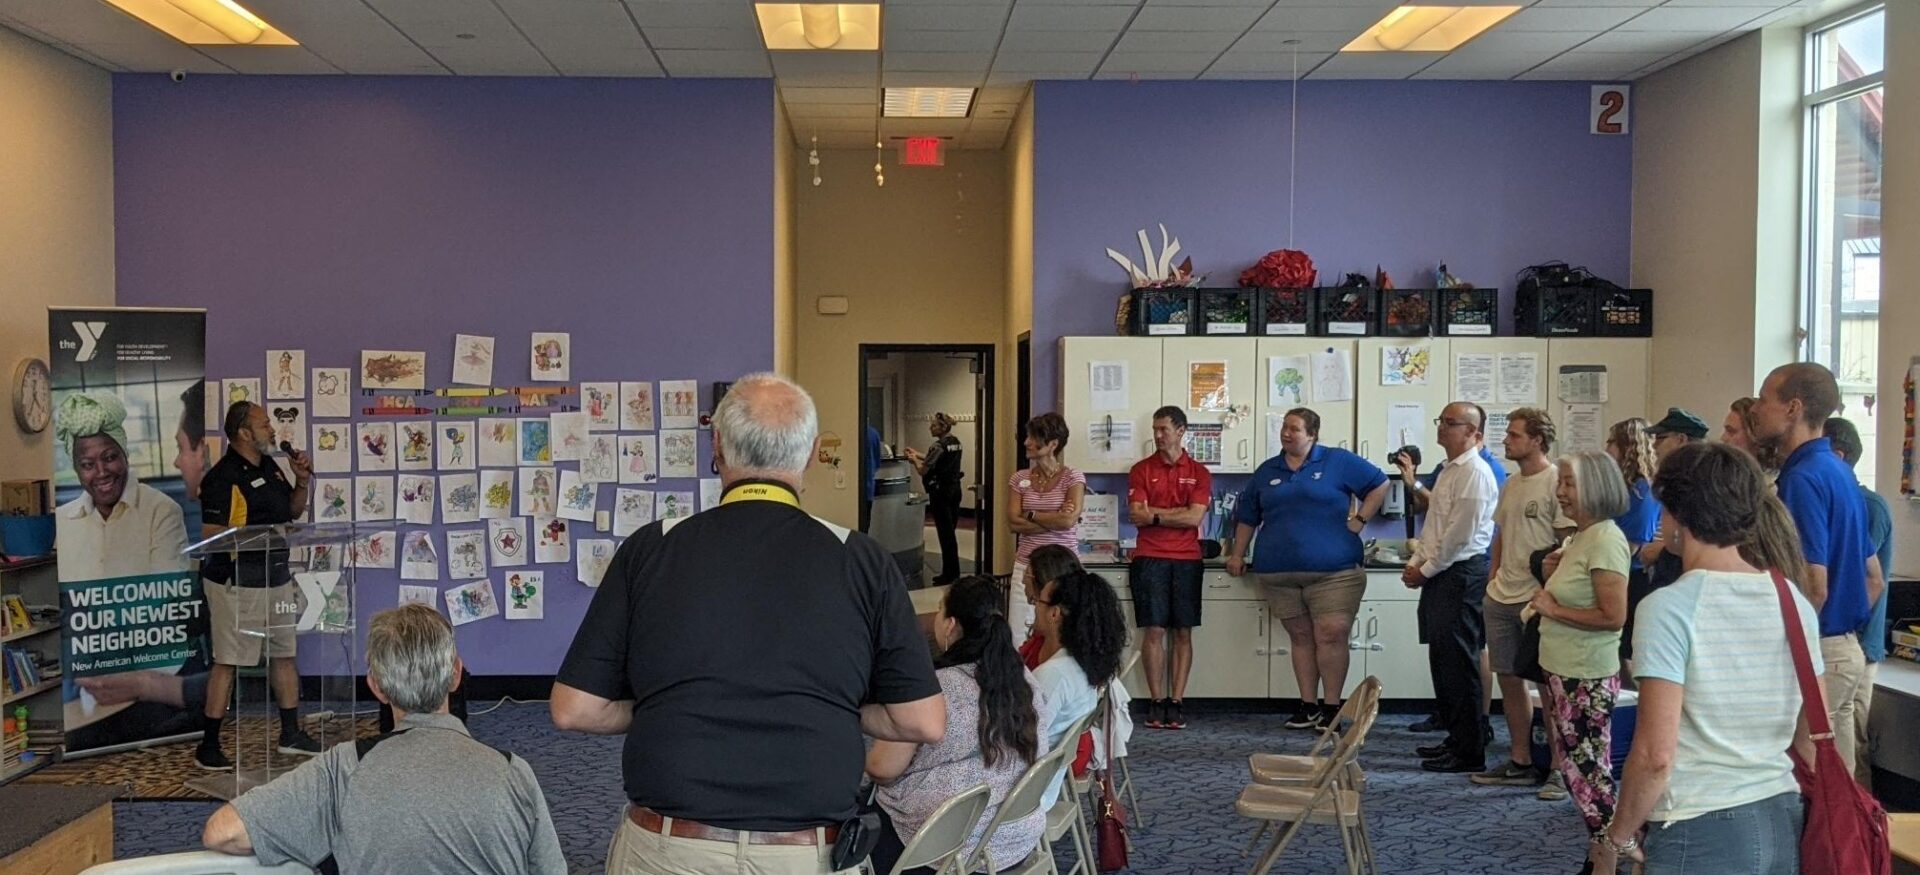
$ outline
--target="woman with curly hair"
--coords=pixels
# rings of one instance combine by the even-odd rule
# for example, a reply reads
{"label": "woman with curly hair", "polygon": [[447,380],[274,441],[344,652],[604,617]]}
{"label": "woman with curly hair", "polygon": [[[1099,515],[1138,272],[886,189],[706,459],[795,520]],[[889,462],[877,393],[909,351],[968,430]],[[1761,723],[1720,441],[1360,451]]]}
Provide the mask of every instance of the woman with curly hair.
{"label": "woman with curly hair", "polygon": [[[1035,629],[1046,637],[1041,664],[1033,671],[1037,684],[1054,710],[1046,732],[1048,750],[1065,741],[1062,736],[1073,723],[1091,713],[1098,703],[1099,692],[1116,677],[1126,642],[1125,621],[1113,589],[1104,579],[1090,572],[1078,570],[1056,580],[1042,592],[1036,602]],[[1043,800],[1049,808],[1057,798],[1061,779],[1056,778]]]}
{"label": "woman with curly hair", "polygon": [[1661,506],[1652,493],[1652,482],[1657,470],[1657,457],[1648,421],[1637,417],[1617,422],[1610,428],[1604,450],[1619,466],[1628,489],[1628,510],[1614,520],[1626,538],[1632,551],[1628,588],[1627,617],[1620,641],[1621,659],[1631,659],[1633,613],[1642,599],[1656,588],[1648,566],[1660,556],[1662,540],[1660,532]]}

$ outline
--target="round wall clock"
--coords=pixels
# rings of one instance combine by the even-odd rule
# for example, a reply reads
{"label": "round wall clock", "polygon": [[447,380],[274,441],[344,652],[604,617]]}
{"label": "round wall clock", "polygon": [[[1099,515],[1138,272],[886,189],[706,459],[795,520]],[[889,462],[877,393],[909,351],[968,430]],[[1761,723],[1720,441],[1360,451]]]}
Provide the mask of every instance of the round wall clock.
{"label": "round wall clock", "polygon": [[49,372],[46,362],[37,358],[27,358],[19,362],[14,371],[13,411],[17,423],[21,429],[29,433],[39,433],[49,426],[52,414]]}

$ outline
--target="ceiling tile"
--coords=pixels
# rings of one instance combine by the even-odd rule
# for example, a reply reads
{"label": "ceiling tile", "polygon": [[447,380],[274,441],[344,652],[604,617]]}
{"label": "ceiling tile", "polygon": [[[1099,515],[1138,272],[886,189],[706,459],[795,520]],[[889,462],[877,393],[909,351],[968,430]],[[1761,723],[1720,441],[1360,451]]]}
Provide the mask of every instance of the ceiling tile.
{"label": "ceiling tile", "polygon": [[751,5],[746,3],[713,2],[713,0],[626,0],[626,5],[637,22],[643,27],[739,27],[757,31],[757,25]]}
{"label": "ceiling tile", "polygon": [[877,83],[879,56],[876,52],[783,52],[765,53],[771,58],[774,75],[805,85],[850,87],[872,86]]}
{"label": "ceiling tile", "polygon": [[669,75],[680,77],[767,77],[771,75],[766,52],[762,51],[656,50]]}
{"label": "ceiling tile", "polygon": [[985,2],[967,4],[885,5],[882,12],[882,27],[888,30],[898,27],[909,31],[957,31],[1000,30],[1006,22],[1008,3],[997,0],[985,0]]}
{"label": "ceiling tile", "polygon": [[[1152,7],[1215,6],[1222,6],[1255,7],[1263,10],[1272,5],[1273,0],[1147,0],[1147,6]],[[1336,0],[1325,0],[1325,2],[1336,2]]]}
{"label": "ceiling tile", "polygon": [[1118,30],[1100,30],[1091,29],[1079,31],[1008,31],[998,49],[1002,52],[1021,52],[1025,53],[1055,51],[1067,52],[1086,51],[1103,53],[1113,46],[1121,34]]}
{"label": "ceiling tile", "polygon": [[1661,5],[1662,0],[1538,0],[1536,6],[1531,8],[1550,7],[1630,7],[1643,9]]}
{"label": "ceiling tile", "polygon": [[[1231,51],[1276,52],[1285,53],[1297,50],[1303,53],[1314,52],[1335,52],[1342,48],[1358,35],[1358,31],[1320,32],[1275,32],[1254,31],[1244,34],[1233,47]],[[1298,46],[1287,45],[1286,40],[1299,40]]]}
{"label": "ceiling tile", "polygon": [[1416,79],[1510,79],[1556,56],[1560,50],[1486,52],[1474,54],[1451,53],[1415,75]]}
{"label": "ceiling tile", "polygon": [[1472,56],[1482,54],[1543,54],[1549,57],[1580,45],[1593,37],[1592,32],[1502,32],[1496,31],[1483,34],[1450,53],[1449,57]]}
{"label": "ceiling tile", "polygon": [[1303,7],[1277,6],[1263,16],[1253,28],[1257,31],[1348,31],[1356,35],[1373,25],[1394,8],[1394,3],[1368,2],[1362,5]]}
{"label": "ceiling tile", "polygon": [[1104,53],[1092,52],[1023,53],[1001,52],[996,59],[992,70],[997,73],[1047,71],[1079,71],[1079,76],[1089,75],[1102,59]]}
{"label": "ceiling tile", "polygon": [[339,74],[341,69],[300,46],[202,46],[199,50],[239,73],[268,75],[287,74]]}
{"label": "ceiling tile", "polygon": [[1356,52],[1337,54],[1307,76],[1312,79],[1404,79],[1416,74],[1442,57],[1444,53],[1410,52]]}
{"label": "ceiling tile", "polygon": [[1088,79],[1091,72],[1076,72],[1068,70],[1011,71],[993,70],[989,72],[986,81],[987,86],[1026,86],[1037,81],[1076,81]]}
{"label": "ceiling tile", "polygon": [[[1208,79],[1291,79],[1296,61],[1294,53],[1241,51],[1237,49],[1219,58],[1201,77]],[[1332,57],[1332,52],[1302,52],[1297,56],[1298,70],[1303,77],[1317,66]]]}
{"label": "ceiling tile", "polygon": [[1203,63],[1228,48],[1240,34],[1229,32],[1156,32],[1142,31],[1135,28],[1126,32],[1114,48],[1115,53],[1157,52],[1162,53],[1184,53],[1199,56]]}
{"label": "ceiling tile", "polygon": [[1017,105],[1024,100],[1028,89],[1021,87],[1002,86],[1000,87],[982,88],[976,96],[976,104],[1002,104]]}
{"label": "ceiling tile", "polygon": [[1548,79],[1567,80],[1602,79],[1624,79],[1640,68],[1664,59],[1666,55],[1659,53],[1592,53],[1570,52],[1548,61],[1519,77],[1528,80]]}
{"label": "ceiling tile", "polygon": [[646,27],[644,31],[648,43],[657,49],[685,49],[708,50],[765,51],[759,32],[737,28],[686,28]]}
{"label": "ceiling tile", "polygon": [[874,113],[874,104],[872,100],[862,103],[797,103],[790,101],[785,101],[790,116],[794,118],[871,118]]}
{"label": "ceiling tile", "polygon": [[437,47],[431,50],[439,61],[459,76],[558,76],[558,69],[525,41],[514,43],[487,44],[472,40],[472,45]]}
{"label": "ceiling tile", "polygon": [[991,64],[994,55],[990,52],[898,52],[888,51],[884,57],[884,69],[890,71],[965,72],[983,73]]}
{"label": "ceiling tile", "polygon": [[1629,32],[1617,30],[1598,35],[1578,47],[1581,53],[1644,53],[1665,55],[1686,50],[1720,37],[1725,31],[1690,32],[1686,31],[1656,32]]}
{"label": "ceiling tile", "polygon": [[1244,7],[1183,7],[1149,6],[1140,9],[1129,30],[1170,31],[1180,32],[1197,31],[1222,31],[1241,32],[1253,25],[1263,14],[1260,9]]}
{"label": "ceiling tile", "polygon": [[883,118],[881,128],[883,136],[954,136],[964,133],[967,129],[970,120],[964,118],[954,119],[932,118],[896,118]]}
{"label": "ceiling tile", "polygon": [[578,26],[587,25],[633,29],[633,22],[624,6],[617,0],[520,0],[497,0],[499,8],[512,20],[524,29],[531,29],[552,26]]}
{"label": "ceiling tile", "polygon": [[131,44],[87,44],[86,50],[131,72],[160,74],[176,69],[199,74],[231,74],[232,69],[215,60],[169,38],[162,36],[163,42]]}
{"label": "ceiling tile", "polygon": [[1121,52],[1115,51],[1101,66],[1098,72],[1102,74],[1124,76],[1130,73],[1145,75],[1151,73],[1184,73],[1195,76],[1211,62],[1211,57],[1182,52]]}
{"label": "ceiling tile", "polygon": [[1495,27],[1494,32],[1504,33],[1519,32],[1578,32],[1595,33],[1609,29],[1639,14],[1642,10],[1632,7],[1557,7],[1535,6],[1521,10]]}
{"label": "ceiling tile", "polygon": [[888,24],[883,45],[886,52],[907,51],[968,52],[972,51],[991,52],[1000,46],[1001,34],[1000,29],[956,31],[916,31]]}
{"label": "ceiling tile", "polygon": [[1665,7],[1652,9],[1619,26],[1619,30],[1638,31],[1683,30],[1712,30],[1725,31],[1738,28],[1750,22],[1773,13],[1778,7],[1735,6],[1731,7]]}
{"label": "ceiling tile", "polygon": [[488,0],[363,0],[370,6],[396,25],[427,23],[480,23],[505,19],[498,7]]}
{"label": "ceiling tile", "polygon": [[881,73],[881,82],[883,86],[898,87],[967,87],[976,86],[987,72],[986,67],[977,70],[965,72],[888,71]]}
{"label": "ceiling tile", "polygon": [[779,89],[781,96],[789,105],[807,103],[844,104],[864,103],[870,105],[876,100],[875,88],[870,84],[865,87],[810,87],[781,83]]}
{"label": "ceiling tile", "polygon": [[1007,25],[1009,31],[1022,31],[1039,30],[1052,31],[1067,30],[1117,31],[1124,28],[1133,17],[1133,6],[1086,6],[1042,5],[1022,2],[1015,6]]}

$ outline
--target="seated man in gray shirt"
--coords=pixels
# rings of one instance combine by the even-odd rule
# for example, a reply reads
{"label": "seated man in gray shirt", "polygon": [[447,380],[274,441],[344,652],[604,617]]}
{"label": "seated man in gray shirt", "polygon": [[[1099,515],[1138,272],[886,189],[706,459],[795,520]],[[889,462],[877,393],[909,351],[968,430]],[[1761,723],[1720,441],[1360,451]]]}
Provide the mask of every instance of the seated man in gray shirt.
{"label": "seated man in gray shirt", "polygon": [[399,727],[394,733],[336,746],[276,780],[252,790],[216,811],[206,824],[202,839],[207,848],[230,854],[253,854],[266,866],[292,861],[315,867],[331,856],[341,872],[360,874],[565,873],[567,869],[542,791],[526,760],[473,741],[463,724],[448,713],[447,700],[461,673],[450,624],[434,609],[415,603],[377,614],[367,635],[368,683],[376,697],[394,707]]}

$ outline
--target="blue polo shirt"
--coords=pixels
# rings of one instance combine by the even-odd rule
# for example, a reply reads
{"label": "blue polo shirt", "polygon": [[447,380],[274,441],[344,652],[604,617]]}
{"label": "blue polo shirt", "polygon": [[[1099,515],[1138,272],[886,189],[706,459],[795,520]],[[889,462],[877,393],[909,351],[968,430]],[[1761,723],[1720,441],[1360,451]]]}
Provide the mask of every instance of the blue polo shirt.
{"label": "blue polo shirt", "polygon": [[[1890,508],[1886,500],[1877,493],[1862,486],[1861,491],[1866,501],[1866,512],[1870,539],[1881,566],[1883,579],[1890,579],[1892,574],[1894,551]],[[1867,625],[1861,634],[1861,644],[1867,661],[1876,663],[1885,660],[1888,641],[1886,611],[1889,586],[1874,605]]]}
{"label": "blue polo shirt", "polygon": [[1256,469],[1238,498],[1235,516],[1238,523],[1259,527],[1254,549],[1253,570],[1259,573],[1292,572],[1333,572],[1360,566],[1363,555],[1361,540],[1346,527],[1352,498],[1362,498],[1386,481],[1386,475],[1378,467],[1347,450],[1316,444],[1298,471],[1288,468],[1283,453],[1266,460]]}
{"label": "blue polo shirt", "polygon": [[1629,492],[1630,497],[1628,510],[1614,520],[1634,548],[1631,560],[1631,569],[1640,571],[1642,567],[1638,548],[1652,541],[1657,534],[1662,509],[1662,505],[1652,495],[1650,482],[1643,477],[1631,485]]}
{"label": "blue polo shirt", "polygon": [[1819,613],[1821,636],[1826,637],[1860,632],[1868,621],[1872,606],[1866,601],[1866,560],[1872,552],[1866,521],[1866,505],[1852,470],[1834,453],[1830,441],[1824,437],[1807,442],[1794,451],[1784,463],[1777,484],[1778,493],[1796,524],[1807,563],[1827,568],[1827,598]]}

